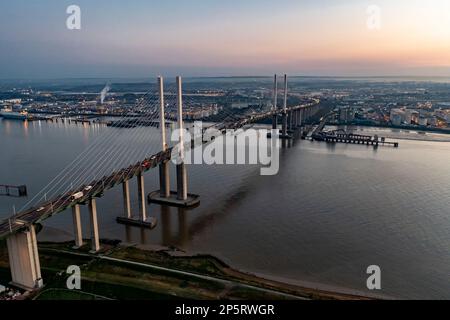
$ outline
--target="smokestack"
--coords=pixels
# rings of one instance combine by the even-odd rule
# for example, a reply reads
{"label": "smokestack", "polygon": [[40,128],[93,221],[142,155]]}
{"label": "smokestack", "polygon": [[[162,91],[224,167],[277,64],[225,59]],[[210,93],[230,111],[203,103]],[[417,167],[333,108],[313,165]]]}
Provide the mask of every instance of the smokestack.
{"label": "smokestack", "polygon": [[106,85],[102,90],[100,94],[101,105],[102,104],[103,104],[107,94],[110,90],[110,88],[109,84],[106,84]]}

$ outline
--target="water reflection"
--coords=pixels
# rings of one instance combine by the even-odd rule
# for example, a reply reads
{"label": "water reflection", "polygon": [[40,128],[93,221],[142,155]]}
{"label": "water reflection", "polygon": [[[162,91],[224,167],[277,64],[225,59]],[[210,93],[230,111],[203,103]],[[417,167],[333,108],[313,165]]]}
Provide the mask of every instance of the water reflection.
{"label": "water reflection", "polygon": [[132,233],[131,226],[128,225],[124,225],[125,229],[125,238],[127,243],[131,243],[132,241]]}
{"label": "water reflection", "polygon": [[28,138],[28,129],[29,123],[26,119],[23,123],[23,127],[24,137],[27,138]]}
{"label": "water reflection", "polygon": [[[189,238],[188,217],[189,210],[182,208],[172,208],[165,206],[161,206],[161,220],[162,238],[161,243],[165,246],[174,246],[183,247],[188,242]],[[177,223],[178,229],[174,234],[172,231],[173,227],[172,220],[172,210],[176,210],[177,214]]]}
{"label": "water reflection", "polygon": [[171,240],[171,215],[170,208],[166,206],[162,206],[161,209],[161,215],[162,235],[162,244],[166,246],[167,246],[171,245],[172,241]]}

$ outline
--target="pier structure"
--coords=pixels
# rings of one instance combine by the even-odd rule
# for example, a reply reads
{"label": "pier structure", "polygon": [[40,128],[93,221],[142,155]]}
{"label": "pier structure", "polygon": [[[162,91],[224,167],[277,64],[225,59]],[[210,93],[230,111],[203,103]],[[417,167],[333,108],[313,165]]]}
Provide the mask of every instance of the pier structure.
{"label": "pier structure", "polygon": [[284,97],[283,101],[282,118],[282,132],[280,136],[280,139],[293,139],[291,138],[293,137],[288,134],[288,114],[287,103],[288,89],[287,76],[285,73],[284,78]]}
{"label": "pier structure", "polygon": [[[188,182],[186,166],[184,162],[184,155],[185,143],[184,138],[183,115],[182,77],[176,77],[177,95],[177,118],[179,137],[177,148],[176,181],[177,191],[171,191],[170,187],[169,170],[169,161],[165,162],[160,165],[160,189],[149,194],[148,197],[149,202],[170,206],[183,207],[187,208],[197,206],[200,201],[199,195],[193,194],[188,192]],[[164,114],[164,95],[163,80],[161,76],[159,79],[160,109],[161,124],[165,123]],[[165,126],[161,125],[162,145],[163,151],[167,150]]]}

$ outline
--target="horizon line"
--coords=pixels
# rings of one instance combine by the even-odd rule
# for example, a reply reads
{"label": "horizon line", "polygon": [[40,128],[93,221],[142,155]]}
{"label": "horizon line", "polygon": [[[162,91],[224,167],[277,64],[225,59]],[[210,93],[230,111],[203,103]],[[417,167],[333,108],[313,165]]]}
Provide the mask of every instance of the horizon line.
{"label": "horizon line", "polygon": [[[119,76],[103,77],[105,76],[97,77],[48,77],[12,78],[0,78],[0,81],[16,81],[61,80],[93,80],[122,79],[126,80],[127,79],[150,79],[154,78],[156,79],[160,76],[168,79],[177,77],[175,76],[156,75],[147,77],[141,76]],[[367,78],[379,79],[380,78],[435,78],[450,79],[450,75],[446,76],[440,75],[291,75],[287,74],[289,78],[346,78],[350,79]],[[222,76],[218,75],[216,76],[199,76],[185,75],[187,76],[179,75],[183,78],[188,79],[209,79],[244,78],[273,78],[275,73],[269,75],[232,75]],[[278,75],[283,75],[287,73],[276,73]]]}

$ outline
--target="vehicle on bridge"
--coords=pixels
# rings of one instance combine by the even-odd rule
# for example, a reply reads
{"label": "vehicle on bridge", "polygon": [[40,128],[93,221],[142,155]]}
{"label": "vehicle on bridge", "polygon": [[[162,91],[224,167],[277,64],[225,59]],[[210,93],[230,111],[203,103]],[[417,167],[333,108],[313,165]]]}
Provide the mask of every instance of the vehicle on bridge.
{"label": "vehicle on bridge", "polygon": [[78,192],[76,193],[72,195],[71,194],[70,200],[73,201],[77,200],[83,197],[84,195],[84,193],[82,192]]}

